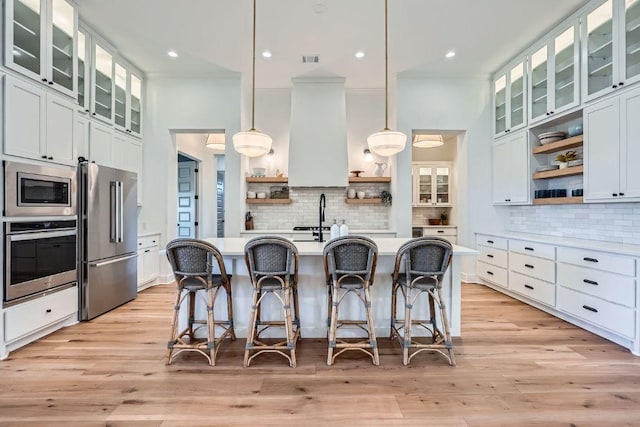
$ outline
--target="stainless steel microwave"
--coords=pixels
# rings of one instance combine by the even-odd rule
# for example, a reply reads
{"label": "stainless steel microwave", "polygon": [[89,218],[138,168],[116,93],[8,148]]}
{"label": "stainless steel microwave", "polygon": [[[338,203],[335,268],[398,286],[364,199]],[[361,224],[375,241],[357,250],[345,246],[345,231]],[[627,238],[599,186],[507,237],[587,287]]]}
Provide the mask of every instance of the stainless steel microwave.
{"label": "stainless steel microwave", "polygon": [[76,170],[67,167],[43,166],[6,161],[3,162],[5,183],[4,194],[4,215],[8,217],[35,216],[63,216],[76,215]]}

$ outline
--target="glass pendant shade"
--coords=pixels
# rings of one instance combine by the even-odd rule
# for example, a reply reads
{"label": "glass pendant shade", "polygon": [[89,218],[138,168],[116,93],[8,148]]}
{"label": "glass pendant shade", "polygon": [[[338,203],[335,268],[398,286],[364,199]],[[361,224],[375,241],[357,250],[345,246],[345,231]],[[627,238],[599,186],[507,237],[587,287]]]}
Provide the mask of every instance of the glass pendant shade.
{"label": "glass pendant shade", "polygon": [[205,146],[210,149],[224,151],[225,149],[225,135],[221,133],[216,134],[209,134],[206,141]]}
{"label": "glass pendant shade", "polygon": [[233,136],[233,141],[234,149],[239,153],[248,157],[256,157],[264,155],[270,151],[272,143],[272,138],[269,136],[255,129],[250,129],[250,130],[237,133]]}
{"label": "glass pendant shade", "polygon": [[444,143],[442,135],[415,135],[413,142],[413,146],[419,148],[431,148],[438,147],[444,145]]}
{"label": "glass pendant shade", "polygon": [[405,147],[407,137],[404,133],[388,129],[384,129],[371,135],[367,139],[369,149],[375,154],[386,157],[394,155],[402,151]]}

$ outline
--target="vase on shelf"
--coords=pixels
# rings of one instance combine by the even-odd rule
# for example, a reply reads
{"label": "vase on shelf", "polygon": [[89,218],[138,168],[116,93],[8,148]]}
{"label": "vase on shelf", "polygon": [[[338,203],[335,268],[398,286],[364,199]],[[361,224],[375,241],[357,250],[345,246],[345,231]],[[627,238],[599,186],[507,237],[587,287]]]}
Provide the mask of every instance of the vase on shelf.
{"label": "vase on shelf", "polygon": [[374,175],[378,177],[382,177],[387,166],[387,164],[385,163],[381,163],[375,162],[376,166],[374,170]]}
{"label": "vase on shelf", "polygon": [[564,169],[568,167],[568,162],[560,162],[559,165],[559,169]]}

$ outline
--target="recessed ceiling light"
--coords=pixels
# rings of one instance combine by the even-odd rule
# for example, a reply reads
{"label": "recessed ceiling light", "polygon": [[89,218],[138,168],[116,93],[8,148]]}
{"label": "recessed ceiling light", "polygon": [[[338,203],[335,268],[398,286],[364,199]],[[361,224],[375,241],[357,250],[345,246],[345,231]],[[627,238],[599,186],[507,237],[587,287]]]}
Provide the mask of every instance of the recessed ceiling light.
{"label": "recessed ceiling light", "polygon": [[272,57],[272,53],[270,51],[266,50],[262,52],[262,56],[265,58],[270,58]]}
{"label": "recessed ceiling light", "polygon": [[177,52],[173,50],[170,50],[167,52],[168,56],[169,56],[173,58],[177,58],[178,57],[178,53]]}
{"label": "recessed ceiling light", "polygon": [[456,54],[457,53],[453,50],[449,51],[445,54],[446,59],[447,58],[453,58]]}
{"label": "recessed ceiling light", "polygon": [[362,51],[359,51],[355,53],[355,57],[359,59],[363,58],[365,55],[366,54]]}

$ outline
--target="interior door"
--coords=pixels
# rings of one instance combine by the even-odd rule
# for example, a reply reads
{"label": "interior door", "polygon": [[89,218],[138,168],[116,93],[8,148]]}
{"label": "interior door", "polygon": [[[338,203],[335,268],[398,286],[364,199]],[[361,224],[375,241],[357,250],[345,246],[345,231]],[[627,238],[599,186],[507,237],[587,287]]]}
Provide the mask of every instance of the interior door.
{"label": "interior door", "polygon": [[217,211],[216,210],[217,218],[217,237],[224,237],[224,229],[225,207],[224,203],[225,185],[225,171],[217,171],[216,195]]}
{"label": "interior door", "polygon": [[178,162],[177,203],[177,211],[178,225],[177,236],[185,238],[197,238],[196,200],[197,196],[196,189],[196,175],[197,171],[196,162],[192,160]]}

